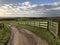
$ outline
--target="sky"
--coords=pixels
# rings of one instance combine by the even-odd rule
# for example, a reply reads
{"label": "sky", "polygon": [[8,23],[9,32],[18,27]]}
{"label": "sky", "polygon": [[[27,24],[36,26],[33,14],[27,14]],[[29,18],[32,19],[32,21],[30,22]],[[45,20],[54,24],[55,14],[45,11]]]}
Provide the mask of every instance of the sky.
{"label": "sky", "polygon": [[45,4],[50,3],[59,2],[60,0],[0,0],[0,3],[22,3],[28,1],[34,4]]}
{"label": "sky", "polygon": [[0,17],[59,17],[60,15],[60,0],[0,0]]}

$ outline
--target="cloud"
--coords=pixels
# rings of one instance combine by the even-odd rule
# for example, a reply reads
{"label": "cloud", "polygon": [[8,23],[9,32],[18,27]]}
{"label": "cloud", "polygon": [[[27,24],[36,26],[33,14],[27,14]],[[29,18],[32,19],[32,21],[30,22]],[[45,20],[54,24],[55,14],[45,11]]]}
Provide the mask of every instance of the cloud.
{"label": "cloud", "polygon": [[31,3],[27,1],[28,2],[21,3],[26,6],[31,6]]}
{"label": "cloud", "polygon": [[0,17],[53,17],[60,16],[60,2],[57,2],[49,4],[38,4],[40,5],[36,4],[31,4],[33,3],[26,1],[28,2],[18,3],[17,5],[11,4],[5,4],[1,6],[0,7]]}

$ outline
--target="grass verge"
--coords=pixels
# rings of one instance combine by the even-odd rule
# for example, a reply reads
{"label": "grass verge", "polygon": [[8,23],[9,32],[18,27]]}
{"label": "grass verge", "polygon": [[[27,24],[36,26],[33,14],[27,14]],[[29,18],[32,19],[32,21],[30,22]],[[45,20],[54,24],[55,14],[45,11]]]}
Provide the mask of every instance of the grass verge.
{"label": "grass verge", "polygon": [[7,41],[8,42],[10,35],[10,28],[6,25],[8,24],[1,23],[4,24],[0,29],[0,45],[6,45]]}

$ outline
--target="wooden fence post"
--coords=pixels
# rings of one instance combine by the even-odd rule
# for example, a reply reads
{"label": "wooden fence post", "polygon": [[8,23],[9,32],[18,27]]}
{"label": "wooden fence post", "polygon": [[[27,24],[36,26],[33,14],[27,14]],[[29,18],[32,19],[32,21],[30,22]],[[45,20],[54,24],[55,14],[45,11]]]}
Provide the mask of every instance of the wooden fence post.
{"label": "wooden fence post", "polygon": [[47,31],[49,31],[49,19],[47,22]]}
{"label": "wooden fence post", "polygon": [[39,29],[40,27],[40,20],[39,22]]}

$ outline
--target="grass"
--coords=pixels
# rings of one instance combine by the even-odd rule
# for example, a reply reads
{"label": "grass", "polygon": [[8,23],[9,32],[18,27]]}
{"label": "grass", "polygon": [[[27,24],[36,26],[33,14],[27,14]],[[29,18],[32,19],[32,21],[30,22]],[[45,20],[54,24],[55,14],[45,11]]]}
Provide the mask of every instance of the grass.
{"label": "grass", "polygon": [[[44,20],[37,20],[39,19],[35,20],[31,20],[33,19],[29,20],[25,19],[21,20],[20,19],[15,21],[14,20],[10,21],[1,21],[7,24],[13,24],[19,28],[24,28],[34,33],[38,36],[42,38],[48,42],[49,44],[50,45],[56,45],[56,40],[55,40],[53,35],[46,29],[39,27],[37,26],[39,25],[38,22],[40,21],[44,22],[45,21],[46,23],[47,20],[42,19]],[[5,45],[5,44],[8,40],[10,35],[10,31],[8,26],[6,24],[3,29],[0,29],[0,36],[1,34],[0,39],[0,45]],[[32,26],[35,24],[32,24],[28,25],[28,22],[36,22],[36,26]],[[27,24],[22,24],[25,22]],[[21,24],[20,25],[20,23],[21,23]]]}
{"label": "grass", "polygon": [[8,42],[10,35],[10,28],[6,25],[8,24],[1,23],[5,25],[4,26],[0,28],[0,45],[6,45],[7,41]]}
{"label": "grass", "polygon": [[56,45],[56,40],[55,40],[53,35],[46,29],[40,27],[40,28],[36,26],[33,26],[25,24],[20,24],[16,22],[15,23],[11,23],[17,26],[19,28],[24,28],[34,33],[45,40],[50,44],[48,45]]}
{"label": "grass", "polygon": [[[46,29],[39,27],[31,25],[25,24],[22,23],[27,22],[28,24],[28,21],[11,21],[7,23],[12,24],[13,24],[19,28],[24,28],[29,30],[37,35],[45,40],[50,44],[48,45],[56,45],[56,40],[55,40],[53,35]],[[33,20],[32,22],[34,22]],[[20,24],[21,23],[23,24]]]}

